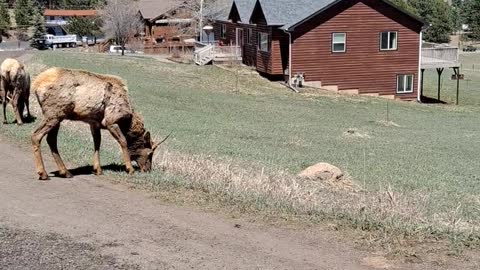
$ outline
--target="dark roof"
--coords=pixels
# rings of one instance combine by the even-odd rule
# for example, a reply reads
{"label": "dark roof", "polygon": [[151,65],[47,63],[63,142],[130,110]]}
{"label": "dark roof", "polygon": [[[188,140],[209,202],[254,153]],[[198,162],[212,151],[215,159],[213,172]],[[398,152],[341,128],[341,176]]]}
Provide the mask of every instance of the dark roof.
{"label": "dark roof", "polygon": [[255,5],[256,1],[257,0],[237,0],[233,1],[232,5],[235,4],[237,8],[238,12],[240,16],[240,21],[244,23],[248,23],[253,9]]}
{"label": "dark roof", "polygon": [[337,1],[337,0],[266,0],[258,0],[260,3],[268,25],[275,25],[282,26],[282,29],[288,29],[292,25],[308,17],[316,12]]}
{"label": "dark roof", "polygon": [[183,2],[179,0],[139,0],[138,3],[138,8],[141,14],[144,19],[149,20],[155,19],[160,16],[170,11]]}
{"label": "dark roof", "polygon": [[[257,0],[260,4],[268,25],[277,26],[281,26],[281,29],[289,30],[317,15],[321,13],[331,6],[345,0],[269,0]],[[392,6],[413,19],[425,25],[425,21],[410,13],[398,7],[387,0],[378,0],[384,2],[387,4]],[[233,0],[236,2],[244,2],[248,0]]]}

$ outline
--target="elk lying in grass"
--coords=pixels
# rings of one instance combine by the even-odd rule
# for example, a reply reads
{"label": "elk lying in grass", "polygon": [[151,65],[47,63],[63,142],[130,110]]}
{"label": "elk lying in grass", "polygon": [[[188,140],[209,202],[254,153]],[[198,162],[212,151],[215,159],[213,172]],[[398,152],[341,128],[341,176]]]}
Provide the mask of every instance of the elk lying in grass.
{"label": "elk lying in grass", "polygon": [[119,78],[114,76],[97,74],[85,71],[56,68],[51,68],[39,74],[31,86],[43,111],[43,121],[31,136],[36,168],[40,180],[47,180],[48,176],[45,170],[40,147],[41,139],[47,134],[47,141],[59,170],[59,175],[63,177],[73,177],[66,168],[59,154],[57,146],[57,137],[60,125],[63,120],[83,121],[89,124],[94,142],[94,174],[101,174],[100,158],[99,151],[101,140],[101,129],[107,129],[120,145],[127,172],[132,174],[134,170],[131,161],[136,161],[143,173],[151,170],[153,153],[162,142],[154,143],[151,138],[150,133],[146,131],[140,115],[133,111],[128,98],[127,85]]}
{"label": "elk lying in grass", "polygon": [[0,88],[1,98],[3,105],[3,113],[4,119],[3,123],[7,124],[6,111],[6,107],[9,99],[11,103],[15,114],[17,125],[23,125],[23,112],[26,105],[27,111],[27,117],[31,118],[29,107],[30,85],[30,77],[23,64],[12,58],[8,58],[0,65]]}

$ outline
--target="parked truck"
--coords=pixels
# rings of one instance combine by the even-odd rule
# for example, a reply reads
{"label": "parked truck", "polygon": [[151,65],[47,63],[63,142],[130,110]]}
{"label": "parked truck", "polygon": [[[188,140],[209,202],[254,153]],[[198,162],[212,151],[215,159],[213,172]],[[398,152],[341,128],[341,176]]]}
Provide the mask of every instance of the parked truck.
{"label": "parked truck", "polygon": [[45,35],[44,36],[45,40],[45,44],[49,47],[53,48],[62,47],[75,47],[77,44],[77,36],[75,35],[68,35],[56,36],[49,34]]}

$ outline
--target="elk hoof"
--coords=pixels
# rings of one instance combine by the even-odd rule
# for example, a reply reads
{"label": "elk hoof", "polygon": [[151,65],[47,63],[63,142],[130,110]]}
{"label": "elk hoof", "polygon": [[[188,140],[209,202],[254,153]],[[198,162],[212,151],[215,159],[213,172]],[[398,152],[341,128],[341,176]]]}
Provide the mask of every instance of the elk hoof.
{"label": "elk hoof", "polygon": [[95,174],[93,175],[99,176],[103,174],[102,170],[100,169],[94,169],[93,173]]}
{"label": "elk hoof", "polygon": [[65,178],[73,178],[73,175],[68,171],[64,171],[66,172],[60,172],[59,175],[60,177]]}
{"label": "elk hoof", "polygon": [[18,127],[19,126],[23,125],[23,122],[17,122]]}
{"label": "elk hoof", "polygon": [[135,171],[133,168],[129,168],[128,170],[127,168],[127,171],[129,175],[133,175]]}
{"label": "elk hoof", "polygon": [[45,172],[41,172],[43,173],[39,173],[39,180],[46,181],[44,180],[49,180],[49,177],[47,173]]}

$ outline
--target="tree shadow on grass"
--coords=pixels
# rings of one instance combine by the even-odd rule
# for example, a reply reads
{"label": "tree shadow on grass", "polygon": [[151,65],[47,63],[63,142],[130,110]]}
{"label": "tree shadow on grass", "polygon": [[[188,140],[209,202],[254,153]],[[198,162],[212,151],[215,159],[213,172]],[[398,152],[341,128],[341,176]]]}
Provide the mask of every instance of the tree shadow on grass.
{"label": "tree shadow on grass", "polygon": [[[90,175],[94,175],[93,165],[86,165],[88,166],[83,166],[71,169],[69,169],[69,171],[73,176]],[[124,164],[113,163],[111,164],[102,166],[102,171],[105,172],[110,171],[108,172],[121,173],[125,173],[126,175],[126,169]],[[60,171],[55,171],[51,173],[56,177],[60,177],[59,172]],[[136,170],[140,169],[136,166],[134,166],[134,169]]]}

